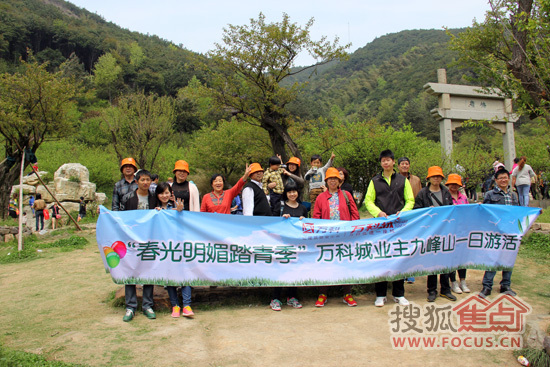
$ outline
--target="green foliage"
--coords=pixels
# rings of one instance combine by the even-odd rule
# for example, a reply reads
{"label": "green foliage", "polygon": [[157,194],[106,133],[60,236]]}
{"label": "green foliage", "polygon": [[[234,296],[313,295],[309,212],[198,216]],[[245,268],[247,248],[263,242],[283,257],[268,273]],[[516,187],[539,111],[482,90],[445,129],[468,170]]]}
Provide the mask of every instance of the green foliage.
{"label": "green foliage", "polygon": [[82,237],[75,235],[68,238],[59,239],[53,242],[38,242],[38,238],[34,235],[24,237],[23,250],[19,252],[17,240],[14,240],[6,244],[0,245],[0,264],[25,262],[39,257],[42,249],[58,249],[63,252],[71,251],[75,249],[82,249],[88,244],[88,240]]}
{"label": "green foliage", "polygon": [[520,248],[520,255],[528,257],[533,259],[533,260],[542,264],[547,264],[550,260],[550,235],[538,233],[534,232],[525,237],[522,241]]}
{"label": "green foliage", "polygon": [[155,169],[155,162],[161,146],[170,140],[174,131],[173,126],[175,115],[173,99],[169,97],[159,97],[155,95],[146,95],[142,92],[123,96],[117,100],[117,106],[110,107],[103,112],[102,118],[111,134],[113,147],[118,157],[119,161],[126,157],[134,157],[140,168],[151,170]]}
{"label": "green foliage", "polygon": [[14,350],[7,348],[0,344],[0,365],[3,366],[32,367],[76,367],[81,365],[68,363],[57,361],[49,361],[45,356],[27,352]]}
{"label": "green foliage", "polygon": [[42,243],[36,246],[41,249],[48,248],[63,248],[82,249],[88,244],[88,240],[86,238],[74,235],[68,238],[63,238],[50,243]]}
{"label": "green foliage", "polygon": [[122,72],[122,68],[117,63],[117,61],[111,53],[107,53],[100,57],[94,67],[94,82],[100,96],[108,97],[110,102],[117,95],[117,91],[121,89],[123,85]]}
{"label": "green foliage", "polygon": [[486,13],[486,19],[481,23],[476,22],[465,32],[452,38],[451,46],[459,55],[459,62],[474,68],[480,80],[487,85],[501,89],[501,93],[509,98],[513,98],[516,106],[522,113],[530,114],[532,118],[542,116],[550,124],[550,75],[548,71],[550,67],[550,23],[548,19],[550,8],[548,1],[544,0],[511,1],[497,0],[491,2],[492,10]]}
{"label": "green foliage", "polygon": [[534,367],[550,367],[550,357],[544,349],[524,348],[520,350],[514,351],[514,357],[524,356],[529,362],[529,366]]}
{"label": "green foliage", "polygon": [[310,37],[310,29],[313,24],[313,17],[303,28],[291,22],[289,16],[284,12],[282,22],[266,24],[264,15],[260,13],[257,19],[251,19],[249,25],[241,26],[229,25],[224,31],[222,44],[216,44],[215,50],[210,53],[215,67],[209,67],[209,83],[213,100],[220,108],[230,110],[237,118],[265,129],[269,134],[273,151],[282,155],[283,159],[287,160],[286,147],[297,157],[301,157],[299,150],[288,133],[290,119],[286,106],[297,97],[298,82],[289,87],[282,87],[281,82],[290,75],[296,59],[300,52],[306,51],[321,64],[337,59],[344,59],[347,55],[344,50],[349,46],[339,46],[337,38],[332,44],[323,37],[318,41],[313,41]]}
{"label": "green foliage", "polygon": [[221,120],[217,127],[205,127],[196,133],[190,143],[190,148],[187,156],[191,165],[205,172],[208,177],[215,173],[221,173],[229,180],[241,177],[244,172],[246,163],[259,162],[264,165],[267,158],[271,155],[269,143],[269,137],[266,131],[262,129],[240,121],[227,121]]}

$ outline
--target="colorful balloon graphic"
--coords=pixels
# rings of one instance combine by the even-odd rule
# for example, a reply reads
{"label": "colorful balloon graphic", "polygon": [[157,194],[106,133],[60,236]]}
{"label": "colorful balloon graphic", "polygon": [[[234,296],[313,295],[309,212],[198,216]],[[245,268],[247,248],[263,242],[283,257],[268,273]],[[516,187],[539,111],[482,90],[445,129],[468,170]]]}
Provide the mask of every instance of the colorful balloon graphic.
{"label": "colorful balloon graphic", "polygon": [[114,268],[120,263],[120,258],[118,254],[113,251],[110,251],[106,256],[106,260],[109,267]]}
{"label": "colorful balloon graphic", "polygon": [[124,258],[127,252],[127,249],[125,243],[121,241],[116,241],[111,246],[114,251],[115,252],[119,255],[120,259]]}
{"label": "colorful balloon graphic", "polygon": [[111,247],[107,247],[107,246],[103,248],[103,250],[106,257],[109,253],[114,252],[112,248]]}

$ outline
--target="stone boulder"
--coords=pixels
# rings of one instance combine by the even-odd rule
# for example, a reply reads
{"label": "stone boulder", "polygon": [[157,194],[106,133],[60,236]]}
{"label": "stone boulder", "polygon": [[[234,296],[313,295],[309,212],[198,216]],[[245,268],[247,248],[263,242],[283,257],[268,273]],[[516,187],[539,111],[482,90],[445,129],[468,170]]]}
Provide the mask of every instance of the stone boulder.
{"label": "stone boulder", "polygon": [[68,201],[73,201],[78,202],[82,196],[87,200],[94,200],[95,198],[96,184],[89,182],[89,172],[87,168],[79,163],[69,163],[61,166],[54,174],[54,183],[56,195],[59,201],[63,202]]}
{"label": "stone boulder", "polygon": [[96,193],[95,195],[95,199],[99,206],[100,205],[104,205],[107,199],[107,197],[105,193]]}
{"label": "stone boulder", "polygon": [[[23,194],[26,195],[34,195],[36,192],[36,187],[31,185],[23,184],[22,186]],[[14,185],[13,187],[12,185],[11,195],[12,197],[14,193],[19,192],[20,186],[21,185]]]}
{"label": "stone boulder", "polygon": [[89,172],[86,167],[79,163],[68,163],[62,165],[54,174],[54,180],[59,177],[67,179],[71,180],[71,177],[74,181],[83,182],[89,182]]}
{"label": "stone boulder", "polygon": [[[40,182],[34,173],[27,176],[24,176],[22,182],[23,180],[23,184],[25,184],[33,186],[40,184]],[[42,179],[49,173],[45,171],[39,171],[38,174]]]}

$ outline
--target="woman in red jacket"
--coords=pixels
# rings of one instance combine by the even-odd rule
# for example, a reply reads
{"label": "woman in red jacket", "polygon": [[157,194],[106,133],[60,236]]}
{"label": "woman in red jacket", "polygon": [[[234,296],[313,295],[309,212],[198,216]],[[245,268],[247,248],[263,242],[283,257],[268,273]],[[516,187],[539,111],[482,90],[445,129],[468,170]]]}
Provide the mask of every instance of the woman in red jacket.
{"label": "woman in red jacket", "polygon": [[224,190],[225,180],[221,174],[214,174],[210,181],[213,191],[210,193],[203,196],[200,212],[206,212],[226,214],[231,214],[231,205],[232,201],[242,190],[249,176],[251,169],[247,164],[246,166],[245,173],[241,179],[229,190]]}
{"label": "woman in red jacket", "polygon": [[[317,197],[314,208],[313,218],[318,219],[341,220],[359,220],[359,212],[352,196],[349,192],[340,190],[341,180],[339,172],[336,168],[330,167],[325,174],[325,182],[328,189]],[[344,295],[343,302],[352,307],[357,306],[357,302],[353,298],[351,294],[351,285],[343,285]],[[323,307],[327,300],[327,287],[319,287],[320,294],[315,304],[316,307]]]}

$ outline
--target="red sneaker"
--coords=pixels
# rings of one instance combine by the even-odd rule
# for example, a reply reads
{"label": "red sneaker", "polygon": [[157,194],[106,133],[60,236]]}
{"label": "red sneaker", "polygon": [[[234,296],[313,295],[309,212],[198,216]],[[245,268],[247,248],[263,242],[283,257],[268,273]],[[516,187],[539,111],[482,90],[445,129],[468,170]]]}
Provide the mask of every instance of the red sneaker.
{"label": "red sneaker", "polygon": [[354,299],[351,294],[346,294],[343,299],[343,302],[347,304],[348,306],[353,307],[357,306],[357,302]]}
{"label": "red sneaker", "polygon": [[317,301],[315,303],[315,307],[324,307],[324,306],[327,301],[327,296],[324,294],[320,294]]}
{"label": "red sneaker", "polygon": [[182,308],[182,316],[186,317],[190,317],[194,316],[194,312],[192,310],[190,306],[186,306]]}

